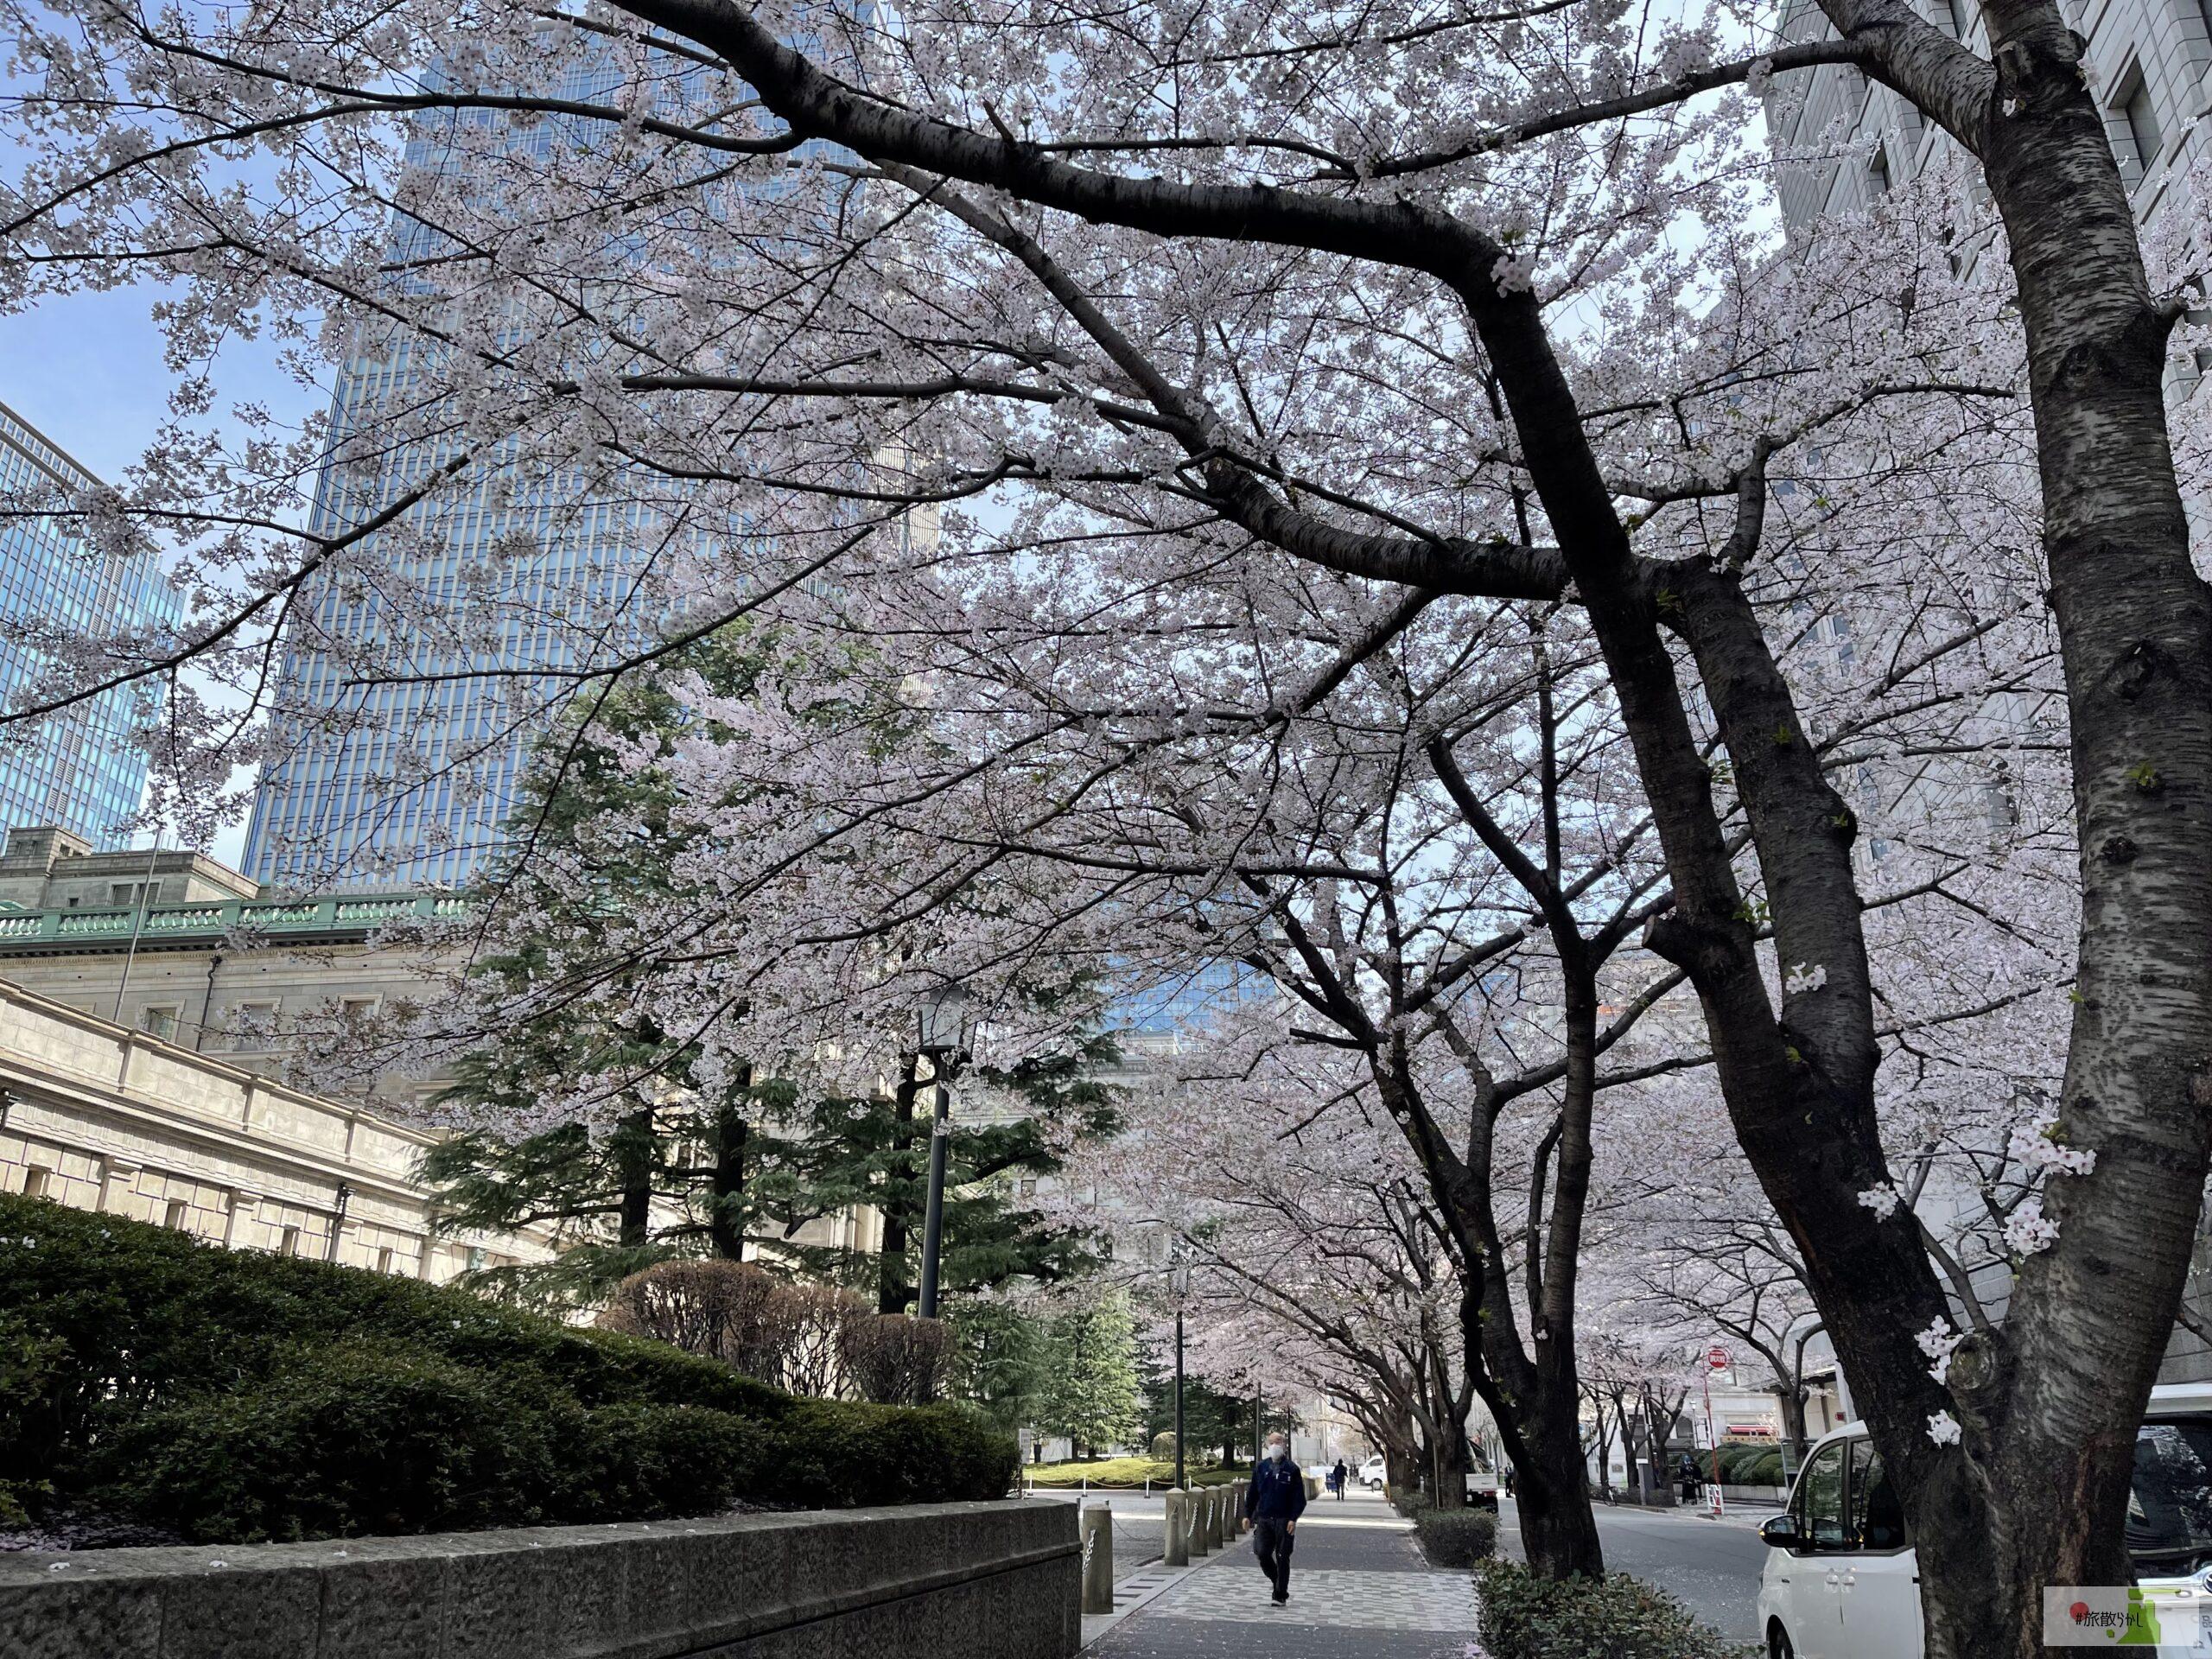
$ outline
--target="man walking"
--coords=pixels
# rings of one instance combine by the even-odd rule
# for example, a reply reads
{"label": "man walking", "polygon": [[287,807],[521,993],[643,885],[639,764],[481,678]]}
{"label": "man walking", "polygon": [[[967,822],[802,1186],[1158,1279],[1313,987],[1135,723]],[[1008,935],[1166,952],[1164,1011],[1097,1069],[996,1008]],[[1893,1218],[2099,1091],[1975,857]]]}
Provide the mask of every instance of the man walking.
{"label": "man walking", "polygon": [[1268,1435],[1265,1455],[1247,1489],[1243,1506],[1244,1516],[1253,1522],[1254,1552],[1273,1586],[1272,1600],[1278,1605],[1286,1603],[1296,1523],[1306,1503],[1304,1475],[1288,1457],[1286,1436],[1277,1431]]}
{"label": "man walking", "polygon": [[1350,1471],[1345,1462],[1340,1458],[1335,1465],[1332,1472],[1332,1488],[1337,1498],[1341,1501],[1345,1497],[1350,1475]]}

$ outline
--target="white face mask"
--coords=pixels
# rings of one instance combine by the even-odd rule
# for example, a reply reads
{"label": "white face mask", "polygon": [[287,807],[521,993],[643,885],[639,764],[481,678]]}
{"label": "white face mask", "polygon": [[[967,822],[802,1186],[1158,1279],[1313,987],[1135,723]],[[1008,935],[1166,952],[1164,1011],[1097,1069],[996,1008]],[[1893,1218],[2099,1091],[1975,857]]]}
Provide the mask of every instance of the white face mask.
{"label": "white face mask", "polygon": [[1270,1442],[1267,1448],[1267,1456],[1272,1459],[1281,1459],[1286,1455],[1287,1448],[1282,1442]]}

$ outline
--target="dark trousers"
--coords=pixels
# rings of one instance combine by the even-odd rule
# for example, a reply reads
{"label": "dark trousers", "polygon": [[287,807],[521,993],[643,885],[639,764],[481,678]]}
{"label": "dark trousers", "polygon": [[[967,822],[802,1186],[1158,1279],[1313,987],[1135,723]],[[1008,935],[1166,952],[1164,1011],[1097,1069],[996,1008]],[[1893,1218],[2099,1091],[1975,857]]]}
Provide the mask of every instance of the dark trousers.
{"label": "dark trousers", "polygon": [[1269,1579],[1277,1596],[1287,1596],[1294,1537],[1287,1529],[1288,1523],[1279,1520],[1258,1519],[1253,1522],[1254,1548],[1262,1568]]}

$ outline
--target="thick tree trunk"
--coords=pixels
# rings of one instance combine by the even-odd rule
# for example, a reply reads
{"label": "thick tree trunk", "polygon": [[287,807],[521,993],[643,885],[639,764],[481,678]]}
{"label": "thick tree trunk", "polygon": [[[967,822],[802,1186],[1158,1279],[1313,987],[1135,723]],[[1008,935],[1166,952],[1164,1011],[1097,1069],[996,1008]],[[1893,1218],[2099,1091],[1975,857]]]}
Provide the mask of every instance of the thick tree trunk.
{"label": "thick tree trunk", "polygon": [[1414,1447],[1409,1443],[1402,1445],[1386,1445],[1383,1450],[1385,1463],[1385,1484],[1390,1491],[1396,1493],[1417,1490],[1419,1484],[1418,1464]]}
{"label": "thick tree trunk", "polygon": [[1551,1412],[1526,1436],[1515,1463],[1516,1509],[1524,1552],[1531,1568],[1555,1579],[1603,1576],[1603,1555],[1592,1507],[1576,1411]]}
{"label": "thick tree trunk", "polygon": [[1430,1494],[1434,1506],[1444,1510],[1466,1508],[1466,1484],[1471,1463],[1462,1428],[1453,1424],[1434,1437],[1430,1445]]}

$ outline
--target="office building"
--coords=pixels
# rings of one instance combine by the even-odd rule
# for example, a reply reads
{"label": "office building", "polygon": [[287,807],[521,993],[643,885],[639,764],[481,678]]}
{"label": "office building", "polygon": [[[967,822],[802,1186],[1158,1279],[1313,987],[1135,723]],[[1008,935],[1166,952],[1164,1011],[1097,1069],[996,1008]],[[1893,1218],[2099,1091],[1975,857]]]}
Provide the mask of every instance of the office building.
{"label": "office building", "polygon": [[[2065,16],[2088,43],[2084,63],[2121,172],[2133,192],[2138,218],[2148,225],[2188,186],[2189,167],[2203,150],[2208,75],[2212,73],[2212,2],[2155,4],[2153,0],[2063,0]],[[1796,236],[1821,215],[1866,206],[1897,184],[1958,161],[1955,143],[1904,99],[1850,66],[1827,66],[1774,77],[1764,95],[1769,136],[1777,150],[1816,152],[1835,136],[1857,143],[1850,162],[1825,158],[1784,165],[1777,181],[1784,226]],[[1917,9],[1934,23],[1986,57],[1987,32],[1972,0],[1917,0]],[[1781,17],[1781,40],[1789,44],[1831,37],[1834,31],[1814,0],[1788,0]]]}
{"label": "office building", "polygon": [[[282,754],[262,771],[242,861],[248,876],[284,890],[460,885],[499,843],[531,746],[547,730],[562,672],[614,661],[651,628],[656,610],[648,547],[665,560],[695,545],[644,482],[620,499],[572,474],[541,468],[512,441],[473,460],[456,486],[409,510],[371,541],[383,565],[372,580],[353,569],[321,570],[302,588],[282,657],[276,725]],[[436,429],[436,397],[425,398],[419,339],[368,327],[339,372],[333,407],[334,454],[319,478],[310,529],[334,537],[386,511],[458,454],[453,437],[386,439],[386,433]],[[423,175],[451,175],[464,165],[454,122],[422,124],[406,143],[404,166]],[[565,98],[601,103],[615,94],[619,71],[613,63],[579,66],[556,91]],[[397,219],[391,232],[395,265],[442,251],[435,234],[415,219]],[[505,142],[542,158],[559,122],[517,130]]]}
{"label": "office building", "polygon": [[[60,508],[102,484],[8,407],[0,404],[0,703],[12,707],[51,664],[36,636],[40,628],[93,635],[165,626],[179,615],[178,599],[151,558],[103,556],[76,533]],[[30,825],[58,825],[95,849],[124,846],[144,793],[149,763],[136,736],[159,712],[162,694],[157,678],[137,687],[118,687],[35,722],[0,729],[0,831]]]}

